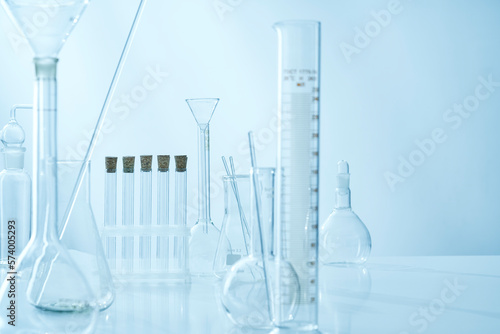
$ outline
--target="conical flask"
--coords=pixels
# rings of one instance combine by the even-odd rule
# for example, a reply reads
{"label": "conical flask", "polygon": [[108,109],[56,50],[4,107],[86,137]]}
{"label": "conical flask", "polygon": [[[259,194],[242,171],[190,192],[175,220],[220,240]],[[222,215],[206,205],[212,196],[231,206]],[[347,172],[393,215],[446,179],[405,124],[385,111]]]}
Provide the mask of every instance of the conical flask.
{"label": "conical flask", "polygon": [[[12,306],[11,289],[14,281],[16,291],[15,302],[19,307],[16,320],[19,326],[14,327],[8,323],[8,319],[1,317],[0,324],[1,332],[52,333],[68,333],[68,324],[76,317],[80,320],[76,330],[83,333],[89,332],[94,322],[97,306],[96,302],[97,298],[84,275],[59,239],[58,226],[59,218],[58,201],[57,142],[57,74],[58,53],[89,2],[88,0],[1,0],[2,4],[29,41],[35,55],[34,61],[36,74],[34,104],[34,158],[33,179],[32,238],[20,256],[14,251],[12,262],[9,266],[9,272],[0,289],[0,308]],[[33,29],[34,19],[43,19],[44,24],[38,24],[37,29]],[[52,325],[47,325],[44,321],[49,321]]]}
{"label": "conical flask", "polygon": [[[59,197],[59,234],[64,247],[65,246],[87,280],[97,299],[97,305],[101,310],[107,308],[113,303],[114,295],[113,280],[106,259],[95,220],[91,205],[90,190],[90,177],[91,173],[90,162],[85,164],[86,170],[82,186],[79,191],[73,207],[68,206],[78,175],[84,162],[82,161],[58,161]],[[69,218],[66,225],[62,218],[66,216],[70,217]]]}
{"label": "conical flask", "polygon": [[367,259],[371,250],[371,239],[369,231],[361,220],[354,212],[351,208],[351,195],[349,186],[350,182],[349,166],[346,161],[339,161],[338,166],[336,197],[335,207],[332,213],[325,222],[321,225],[319,233],[320,243],[320,261],[324,264],[363,264]]}
{"label": "conical flask", "polygon": [[[250,253],[250,237],[248,227],[248,220],[250,216],[250,175],[227,175],[223,177],[224,193],[224,214],[221,229],[221,233],[214,261],[214,272],[217,277],[223,278],[227,271],[239,260]],[[228,240],[230,245],[230,252],[226,253]]]}
{"label": "conical flask", "polygon": [[[186,101],[197,123],[199,129],[198,136],[199,141],[198,150],[198,199],[198,220],[191,230],[191,234],[189,244],[189,251],[190,271],[193,276],[208,276],[213,275],[213,264],[220,234],[219,230],[213,223],[211,219],[210,208],[210,137],[209,126],[211,119],[219,101],[219,98],[203,98],[201,99],[187,99]],[[222,247],[226,249],[226,253],[230,251],[228,242],[224,242]]]}

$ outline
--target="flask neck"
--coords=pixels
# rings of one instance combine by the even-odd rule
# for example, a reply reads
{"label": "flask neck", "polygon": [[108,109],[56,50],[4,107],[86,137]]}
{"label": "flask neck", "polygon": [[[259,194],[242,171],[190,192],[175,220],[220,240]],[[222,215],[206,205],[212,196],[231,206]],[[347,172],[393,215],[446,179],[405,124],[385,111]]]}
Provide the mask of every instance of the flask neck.
{"label": "flask neck", "polygon": [[338,210],[347,210],[351,209],[351,193],[349,188],[336,188],[335,193],[335,209]]}
{"label": "flask neck", "polygon": [[10,170],[23,170],[24,168],[24,159],[25,149],[7,150],[5,148],[2,152],[4,157],[5,169]]}

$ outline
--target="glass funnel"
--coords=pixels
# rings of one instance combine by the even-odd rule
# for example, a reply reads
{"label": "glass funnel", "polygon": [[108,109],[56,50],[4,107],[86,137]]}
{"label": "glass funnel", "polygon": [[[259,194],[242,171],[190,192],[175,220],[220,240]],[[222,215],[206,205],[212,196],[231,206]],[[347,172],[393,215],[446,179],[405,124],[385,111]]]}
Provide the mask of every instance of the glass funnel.
{"label": "glass funnel", "polygon": [[[60,234],[58,230],[59,212],[57,153],[57,83],[56,79],[58,54],[87,5],[89,0],[60,0],[54,1],[32,0],[0,0],[3,6],[28,40],[34,53],[35,72],[36,76],[34,103],[34,131],[33,212],[32,239],[10,270],[16,270],[18,277],[18,291],[24,293],[23,303],[32,305],[41,310],[83,314],[92,313],[96,306],[96,296],[81,271],[60,241]],[[4,281],[2,292],[9,290],[9,281]],[[5,293],[1,294],[2,303],[7,301]]]}
{"label": "glass funnel", "polygon": [[[189,254],[191,274],[197,276],[208,276],[213,274],[213,262],[217,247],[220,234],[219,230],[213,223],[211,219],[210,206],[210,139],[209,126],[211,119],[219,101],[219,98],[203,98],[199,99],[187,99],[186,101],[199,128],[198,137],[199,141],[198,150],[198,220],[191,230],[191,235],[189,243]],[[223,247],[230,248],[226,242]]]}
{"label": "glass funnel", "polygon": [[366,262],[371,251],[371,239],[369,231],[361,220],[354,212],[351,207],[351,195],[349,186],[350,182],[349,165],[345,160],[338,163],[337,186],[335,192],[336,200],[334,209],[332,213],[324,223],[320,226],[320,259],[323,264],[362,264]]}

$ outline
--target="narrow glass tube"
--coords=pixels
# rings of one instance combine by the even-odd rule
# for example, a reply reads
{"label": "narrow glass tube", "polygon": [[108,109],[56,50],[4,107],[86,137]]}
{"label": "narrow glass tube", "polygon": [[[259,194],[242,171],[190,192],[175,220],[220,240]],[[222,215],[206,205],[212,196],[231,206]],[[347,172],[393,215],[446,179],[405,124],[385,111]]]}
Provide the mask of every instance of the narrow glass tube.
{"label": "narrow glass tube", "polygon": [[[105,188],[104,211],[104,226],[116,226],[117,202],[117,157],[106,157],[105,160],[106,169],[105,178]],[[106,237],[104,243],[106,255],[110,266],[113,271],[116,267],[116,237]]]}
{"label": "narrow glass tube", "polygon": [[[140,226],[152,226],[152,155],[147,156],[140,156],[141,164],[140,195]],[[151,235],[147,236],[140,236],[139,241],[139,258],[141,271],[151,271]]]}
{"label": "narrow glass tube", "polygon": [[[135,157],[131,156],[127,157],[123,157],[123,161],[122,200],[122,226],[134,226],[134,173]],[[122,243],[122,257],[123,267],[126,272],[132,272],[133,268],[134,242],[134,236],[124,236]]]}
{"label": "narrow glass tube", "polygon": [[[157,225],[165,226],[169,225],[169,173],[170,155],[160,155],[157,157],[158,161],[157,182]],[[169,245],[169,236],[157,236],[157,243],[156,255],[157,263],[157,269],[160,271],[166,271],[168,267]]]}
{"label": "narrow glass tube", "polygon": [[35,222],[33,233],[39,232],[44,233],[44,240],[58,240],[57,226],[58,222],[57,179],[57,90],[56,74],[58,58],[35,58],[36,78],[35,88],[34,123],[35,134],[34,135],[36,142],[34,152],[35,156],[33,160],[34,164],[33,168],[34,172],[33,189],[35,195],[33,198],[33,215]]}
{"label": "narrow glass tube", "polygon": [[[187,156],[175,156],[176,169],[175,178],[175,219],[174,224],[179,227],[185,227],[187,223]],[[174,272],[183,272],[187,271],[187,258],[188,241],[186,236],[174,236],[173,257],[173,264],[170,269]]]}

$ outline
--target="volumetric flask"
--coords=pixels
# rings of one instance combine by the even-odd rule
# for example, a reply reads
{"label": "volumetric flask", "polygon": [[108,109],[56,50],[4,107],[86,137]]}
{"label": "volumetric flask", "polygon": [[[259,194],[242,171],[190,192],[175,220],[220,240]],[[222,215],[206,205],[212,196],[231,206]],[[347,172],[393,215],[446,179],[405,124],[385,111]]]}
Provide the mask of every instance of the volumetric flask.
{"label": "volumetric flask", "polygon": [[[255,176],[256,182],[251,181],[251,214],[250,218],[251,238],[251,246],[249,256],[241,258],[227,274],[223,281],[221,301],[228,317],[237,325],[241,327],[256,329],[268,329],[272,327],[272,304],[269,297],[275,289],[268,284],[276,280],[276,268],[288,277],[287,283],[290,309],[286,310],[288,317],[293,317],[299,297],[299,282],[294,270],[288,262],[284,261],[275,262],[273,256],[274,198],[274,190],[275,174],[273,168],[258,168],[252,170],[251,179]],[[259,201],[259,208],[257,211],[257,201]]]}
{"label": "volumetric flask", "polygon": [[[223,176],[224,192],[224,214],[221,229],[221,233],[214,260],[214,273],[221,279],[229,269],[239,260],[243,257],[249,255],[250,247],[250,235],[248,226],[248,222],[250,211],[250,180],[249,175],[237,175],[231,176],[227,175]],[[228,240],[230,245],[229,249],[226,247]]]}
{"label": "volumetric flask", "polygon": [[[298,311],[293,317],[288,317],[286,312],[275,312],[274,324],[281,328],[313,331],[317,329],[318,307],[318,219],[319,131],[319,77],[320,23],[313,21],[285,21],[273,25],[279,36],[279,87],[278,106],[279,120],[278,137],[277,218],[276,222],[278,231],[277,244],[277,260],[290,262],[298,275],[300,282],[300,299]],[[290,299],[282,298],[287,290],[281,291],[282,284],[276,284],[277,307],[288,310]],[[285,273],[279,272],[277,279],[280,283],[285,280]]]}

